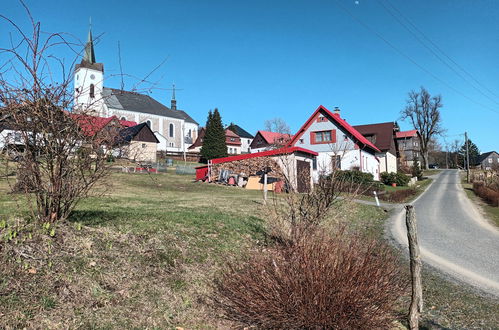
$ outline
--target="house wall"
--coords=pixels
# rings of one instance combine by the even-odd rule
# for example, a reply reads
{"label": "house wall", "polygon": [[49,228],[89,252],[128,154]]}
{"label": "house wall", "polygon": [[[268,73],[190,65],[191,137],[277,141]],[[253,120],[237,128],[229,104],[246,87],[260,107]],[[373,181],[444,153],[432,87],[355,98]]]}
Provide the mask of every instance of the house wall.
{"label": "house wall", "polygon": [[[356,168],[364,172],[372,173],[375,180],[379,180],[379,163],[374,154],[364,150],[356,149],[355,143],[350,134],[345,130],[329,120],[321,121],[316,117],[323,117],[320,113],[314,118],[312,123],[294,145],[320,153],[317,159],[317,167],[314,171],[313,177],[316,183],[320,175],[330,173],[333,165],[332,162],[333,156],[339,156],[341,160],[340,164],[342,170],[350,170]],[[320,131],[335,131],[335,142],[318,144],[312,143],[311,138],[311,132],[317,132]]]}
{"label": "house wall", "polygon": [[482,169],[486,170],[490,170],[494,167],[499,167],[499,154],[493,153],[481,162]]}
{"label": "house wall", "polygon": [[253,140],[254,139],[250,139],[241,137],[241,152],[244,153],[250,153],[252,152],[250,146]]}
{"label": "house wall", "polygon": [[294,154],[282,155],[271,157],[275,159],[281,168],[282,172],[286,177],[288,181],[292,187],[294,191],[297,191],[298,185],[297,160],[309,162],[310,170],[310,186],[313,190],[313,173],[313,156],[306,156],[295,153]]}
{"label": "house wall", "polygon": [[127,148],[125,152],[126,157],[130,159],[130,160],[148,162],[156,162],[157,158],[156,159],[157,149],[157,143],[153,142],[131,141]]}
{"label": "house wall", "polygon": [[229,155],[237,154],[241,154],[241,146],[237,145],[227,145],[227,151]]}
{"label": "house wall", "polygon": [[396,173],[397,171],[397,160],[396,156],[389,152],[384,152],[386,153],[380,153],[376,154],[379,160],[380,170],[379,168],[380,173],[385,172],[392,172]]}
{"label": "house wall", "polygon": [[[96,115],[102,115],[102,112],[104,101],[102,94],[103,88],[103,72],[97,70],[81,67],[75,71],[74,80],[74,102],[76,107],[85,110],[89,109],[89,110],[93,109]],[[90,85],[94,84],[94,98],[90,98]]]}

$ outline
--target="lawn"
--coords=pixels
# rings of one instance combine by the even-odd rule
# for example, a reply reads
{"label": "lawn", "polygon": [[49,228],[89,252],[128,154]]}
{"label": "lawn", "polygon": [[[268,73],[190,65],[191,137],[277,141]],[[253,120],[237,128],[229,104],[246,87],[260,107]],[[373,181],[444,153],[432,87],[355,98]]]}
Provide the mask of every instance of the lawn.
{"label": "lawn", "polygon": [[[134,174],[114,173],[105,185],[95,190],[102,196],[86,199],[81,203],[67,223],[56,228],[54,237],[40,234],[29,236],[20,231],[17,243],[0,244],[0,307],[0,328],[78,328],[103,329],[126,328],[232,328],[235,326],[220,319],[210,307],[211,281],[226,259],[239,257],[242,253],[250,251],[269,243],[264,229],[267,209],[262,203],[262,192],[218,185],[192,182],[192,177],[173,174]],[[437,276],[428,273],[425,284],[427,308],[424,315],[425,325],[437,323],[445,326],[472,327],[480,320],[485,327],[498,321],[492,312],[497,306],[497,302],[478,297],[470,290],[448,282]],[[338,209],[351,226],[381,238],[387,213],[373,206],[345,204],[342,200]],[[22,196],[8,194],[9,188],[5,179],[0,179],[0,220],[7,219],[10,223],[30,215]],[[458,323],[448,320],[456,313],[460,315]],[[400,305],[401,319],[408,307]],[[404,258],[401,262],[402,267],[408,266]],[[21,253],[23,257],[10,258]]]}
{"label": "lawn", "polygon": [[[49,239],[47,235],[29,236],[19,231],[17,244],[0,245],[3,277],[0,281],[0,328],[7,326],[14,328],[32,327],[53,328],[65,327],[88,328],[201,328],[232,327],[217,318],[209,308],[210,282],[221,262],[266,243],[264,220],[267,208],[263,206],[261,192],[219,185],[193,182],[192,177],[173,174],[134,174],[114,173],[105,185],[96,190],[102,196],[89,198],[81,202],[67,223],[55,228],[55,237]],[[23,196],[8,194],[9,188],[5,179],[0,179],[0,219],[6,219],[11,223],[30,216]],[[378,235],[382,232],[385,215],[383,211],[371,206],[360,205],[348,211],[354,225]],[[9,259],[9,255],[20,250],[26,258]]]}

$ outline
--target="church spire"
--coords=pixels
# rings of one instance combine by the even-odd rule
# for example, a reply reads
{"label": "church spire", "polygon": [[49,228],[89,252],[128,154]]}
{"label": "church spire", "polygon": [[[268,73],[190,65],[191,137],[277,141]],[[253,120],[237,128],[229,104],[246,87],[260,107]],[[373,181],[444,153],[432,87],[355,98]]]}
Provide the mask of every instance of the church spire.
{"label": "church spire", "polygon": [[90,26],[88,35],[88,39],[85,47],[85,51],[84,55],[83,60],[91,64],[92,64],[96,63],[95,56],[93,41],[91,29],[91,26]]}

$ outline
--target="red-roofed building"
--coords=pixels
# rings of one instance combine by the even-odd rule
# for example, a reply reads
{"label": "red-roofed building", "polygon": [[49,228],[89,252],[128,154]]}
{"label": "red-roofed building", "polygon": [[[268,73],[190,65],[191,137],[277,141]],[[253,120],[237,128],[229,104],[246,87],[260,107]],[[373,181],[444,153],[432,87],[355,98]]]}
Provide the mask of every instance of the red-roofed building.
{"label": "red-roofed building", "polygon": [[411,130],[407,131],[400,131],[396,133],[396,140],[398,148],[398,152],[397,156],[399,161],[399,164],[405,166],[412,166],[416,159],[421,165],[420,142],[420,133],[416,130]]}
{"label": "red-roofed building", "polygon": [[280,148],[288,144],[292,137],[290,134],[276,133],[278,132],[263,131],[259,130],[255,137],[250,145],[251,151],[252,153],[257,152],[274,149]]}
{"label": "red-roofed building", "polygon": [[380,166],[376,153],[382,152],[376,146],[348,123],[340,117],[340,112],[337,107],[334,113],[320,105],[292,138],[288,145],[300,147],[314,151],[318,153],[317,161],[314,165],[314,179],[317,180],[320,175],[330,173],[334,167],[344,170],[356,169],[368,173],[372,174],[375,180],[379,180]]}
{"label": "red-roofed building", "polygon": [[[241,138],[235,133],[228,129],[225,130],[226,136],[226,140],[227,150],[228,154],[241,154]],[[191,146],[189,146],[188,151],[193,152],[200,152],[203,142],[204,137],[206,133],[206,130],[203,126],[198,133],[197,138]]]}

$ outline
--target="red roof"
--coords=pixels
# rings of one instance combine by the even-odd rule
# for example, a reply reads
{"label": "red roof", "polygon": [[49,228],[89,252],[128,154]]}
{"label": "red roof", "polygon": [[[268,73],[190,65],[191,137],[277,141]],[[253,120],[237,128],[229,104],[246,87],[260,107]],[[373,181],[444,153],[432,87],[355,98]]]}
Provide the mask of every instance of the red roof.
{"label": "red roof", "polygon": [[131,127],[137,125],[137,123],[132,121],[118,120],[117,116],[113,116],[106,118],[94,116],[77,114],[71,114],[72,118],[76,120],[83,131],[85,135],[92,136],[96,134],[112,121],[115,120],[119,122],[119,124],[125,127]]}
{"label": "red roof", "polygon": [[408,131],[404,131],[396,132],[396,138],[408,138],[412,137],[417,136],[418,132],[417,130],[410,130]]}
{"label": "red roof", "polygon": [[375,151],[380,152],[378,148],[368,140],[359,132],[355,129],[343,119],[341,118],[339,114],[334,114],[324,107],[325,106],[320,105],[312,115],[294,136],[288,144],[288,146],[294,145],[298,139],[299,139],[312,123],[314,119],[318,112],[322,112],[326,114],[339,125],[342,127],[352,135],[354,136],[357,141],[370,148]]}
{"label": "red roof", "polygon": [[212,164],[224,163],[227,162],[247,159],[259,157],[273,156],[275,155],[288,154],[296,152],[300,152],[309,154],[317,157],[318,153],[310,150],[299,147],[283,147],[283,148],[247,154],[243,154],[215,159],[211,160]]}
{"label": "red roof", "polygon": [[263,131],[258,131],[257,134],[260,133],[267,143],[272,144],[276,143],[280,143],[289,141],[292,137],[290,134],[278,133],[277,132]]}

